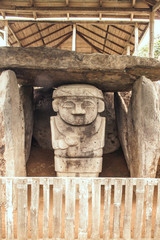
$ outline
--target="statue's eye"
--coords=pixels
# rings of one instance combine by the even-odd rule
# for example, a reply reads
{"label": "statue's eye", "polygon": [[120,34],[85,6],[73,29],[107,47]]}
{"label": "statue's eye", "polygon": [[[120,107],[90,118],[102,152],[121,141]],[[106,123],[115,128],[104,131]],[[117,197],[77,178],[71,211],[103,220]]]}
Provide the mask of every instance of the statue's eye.
{"label": "statue's eye", "polygon": [[93,102],[89,101],[84,101],[81,106],[83,107],[81,108],[87,108],[88,107],[92,108],[96,106],[95,105]]}
{"label": "statue's eye", "polygon": [[67,108],[74,108],[74,104],[75,105],[72,101],[66,101],[68,102],[64,102],[62,105],[62,107]]}

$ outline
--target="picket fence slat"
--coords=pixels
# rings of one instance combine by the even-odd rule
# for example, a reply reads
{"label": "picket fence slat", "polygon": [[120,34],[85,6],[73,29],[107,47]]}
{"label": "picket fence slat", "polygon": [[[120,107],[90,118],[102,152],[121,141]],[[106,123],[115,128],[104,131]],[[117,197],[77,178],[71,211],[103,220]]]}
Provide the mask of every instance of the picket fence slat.
{"label": "picket fence slat", "polygon": [[115,184],[114,187],[115,185],[114,194],[114,217],[113,222],[114,220],[113,225],[113,238],[116,239],[120,238],[120,223],[121,209],[122,193],[122,184],[121,180],[115,180]]}
{"label": "picket fence slat", "polygon": [[98,180],[96,179],[94,179],[92,183],[92,233],[91,237],[93,240],[97,240],[100,239],[100,209],[101,193],[101,186]]}
{"label": "picket fence slat", "polygon": [[126,182],[125,193],[125,208],[124,212],[123,229],[123,238],[124,240],[128,240],[131,239],[131,218],[132,210],[133,194],[133,181],[132,179],[128,179]]}
{"label": "picket fence slat", "polygon": [[154,236],[154,240],[157,240],[159,238],[160,234],[160,181],[158,184],[158,192],[157,205],[156,218],[155,227]]}
{"label": "picket fence slat", "polygon": [[107,182],[105,182],[105,192],[104,199],[105,197],[104,204],[104,212],[103,227],[103,239],[105,240],[109,240],[110,238],[110,213],[111,197],[111,184],[110,180],[107,180]]}
{"label": "picket fence slat", "polygon": [[22,180],[24,181],[17,182],[17,233],[18,239],[25,240],[29,239],[28,238],[28,217],[27,194],[27,187],[26,180]]}
{"label": "picket fence slat", "polygon": [[74,180],[70,179],[66,179],[65,192],[65,239],[68,240],[74,240],[75,226],[75,193],[76,195],[75,188],[75,184]]}
{"label": "picket fence slat", "polygon": [[3,190],[2,179],[0,179],[0,239],[2,239],[2,200]]}
{"label": "picket fence slat", "polygon": [[63,188],[62,181],[59,180],[61,179],[54,179],[53,188],[53,238],[56,239],[61,237],[61,232],[62,216],[62,198]]}
{"label": "picket fence slat", "polygon": [[151,238],[152,222],[152,218],[153,202],[153,197],[154,189],[154,185],[149,184],[147,185],[146,186],[146,200],[145,198],[146,202],[146,214],[145,229],[145,236],[146,240]]}
{"label": "picket fence slat", "polygon": [[143,218],[144,199],[144,189],[145,191],[144,185],[144,181],[140,179],[137,179],[136,188],[136,211],[135,224],[134,235],[134,239],[137,240],[141,239],[142,232]]}
{"label": "picket fence slat", "polygon": [[6,182],[6,206],[5,217],[6,233],[6,238],[7,240],[11,240],[14,239],[13,221],[13,193],[12,195],[13,191],[13,183],[11,179],[7,179]]}
{"label": "picket fence slat", "polygon": [[49,180],[47,179],[45,179],[43,186],[43,238],[44,240],[48,240],[49,230],[49,196],[50,198],[49,189],[50,191],[49,184]]}
{"label": "picket fence slat", "polygon": [[31,212],[31,239],[33,240],[37,240],[38,238],[38,222],[39,206],[39,179],[34,179],[31,186],[31,210],[30,208]]}
{"label": "picket fence slat", "polygon": [[87,240],[88,234],[88,182],[84,181],[82,181],[82,182],[79,186],[79,234],[78,239],[81,240]]}

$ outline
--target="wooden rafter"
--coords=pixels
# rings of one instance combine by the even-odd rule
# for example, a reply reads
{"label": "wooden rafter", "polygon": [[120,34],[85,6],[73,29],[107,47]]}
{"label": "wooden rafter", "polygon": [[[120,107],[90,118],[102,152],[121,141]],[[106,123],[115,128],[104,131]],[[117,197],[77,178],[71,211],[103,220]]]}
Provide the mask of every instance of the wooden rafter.
{"label": "wooden rafter", "polygon": [[[79,25],[78,26],[93,34],[103,39],[104,39],[106,38],[93,31],[83,26]],[[116,43],[111,40],[108,39],[109,42],[121,48],[123,48],[123,46],[121,46],[121,45]]]}
{"label": "wooden rafter", "polygon": [[18,41],[19,46],[22,46],[17,36],[13,30],[9,23],[8,22],[8,27],[10,31],[14,37],[16,41],[17,43]]}
{"label": "wooden rafter", "polygon": [[120,31],[122,31],[122,32],[127,34],[130,35],[130,32],[126,31],[127,30],[121,29],[121,28],[114,25],[111,25],[112,27]]}
{"label": "wooden rafter", "polygon": [[109,29],[109,25],[108,24],[107,28],[104,41],[103,50],[105,50],[105,47],[108,33]]}
{"label": "wooden rafter", "polygon": [[41,38],[41,40],[43,44],[44,47],[45,45],[45,43],[41,32],[39,28],[38,23],[36,23],[36,26],[38,30],[38,32]]}
{"label": "wooden rafter", "polygon": [[[108,34],[121,40],[125,42],[128,41],[123,38],[117,35],[112,33],[113,32],[108,31]],[[94,25],[91,25],[98,29],[106,33],[106,32],[107,31],[102,28],[98,26]],[[133,45],[135,44],[131,43],[129,43]]]}
{"label": "wooden rafter", "polygon": [[27,29],[28,28],[32,27],[35,23],[32,23],[28,25],[27,26],[16,31],[15,30],[15,34],[16,34]]}
{"label": "wooden rafter", "polygon": [[52,24],[42,29],[39,29],[39,31],[37,31],[28,35],[24,37],[19,39],[21,41],[26,40],[26,39],[31,37],[37,34],[37,33],[41,33],[46,30],[54,26],[56,24]]}
{"label": "wooden rafter", "polygon": [[160,9],[160,1],[158,2],[153,6],[152,11],[155,12]]}
{"label": "wooden rafter", "polygon": [[[93,44],[87,39],[78,31],[77,30],[77,34],[86,42],[98,52],[101,53],[103,53],[103,51],[99,48]],[[107,52],[107,54],[108,54],[108,53]]]}
{"label": "wooden rafter", "polygon": [[[66,28],[70,26],[71,25],[68,25],[63,27],[59,29],[58,29],[55,31],[48,34],[44,36],[43,37],[44,40],[45,38],[50,36]],[[41,38],[39,38],[37,39],[32,42],[31,42],[24,46],[25,47],[27,47],[33,44],[34,43],[35,43],[41,40]]]}
{"label": "wooden rafter", "polygon": [[72,35],[72,33],[69,34],[69,35],[65,37],[65,38],[56,45],[52,47],[54,47],[57,48],[70,38]]}
{"label": "wooden rafter", "polygon": [[[77,31],[79,33],[83,36],[86,38],[84,39],[88,38],[93,41],[102,46],[102,47],[105,45],[96,40],[85,34],[81,32]],[[105,46],[106,48],[118,54],[119,54],[121,53],[107,46]],[[99,48],[101,51],[106,53],[105,50],[104,48],[104,50]],[[94,46],[95,46],[95,45],[94,44]]]}
{"label": "wooden rafter", "polygon": [[45,44],[46,46],[58,40],[71,34],[72,34],[72,31],[71,31],[63,35],[61,35],[61,36],[54,39],[50,41]]}
{"label": "wooden rafter", "polygon": [[130,45],[130,41],[134,33],[135,29],[133,29],[126,43],[123,51],[122,53],[123,55],[126,48],[128,45],[129,43]]}

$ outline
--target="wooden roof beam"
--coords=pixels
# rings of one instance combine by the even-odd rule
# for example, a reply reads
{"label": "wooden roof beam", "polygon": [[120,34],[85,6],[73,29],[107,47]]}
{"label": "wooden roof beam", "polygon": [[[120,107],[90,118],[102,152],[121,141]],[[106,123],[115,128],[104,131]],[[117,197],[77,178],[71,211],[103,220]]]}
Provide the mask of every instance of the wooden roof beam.
{"label": "wooden roof beam", "polygon": [[27,29],[28,28],[29,28],[35,24],[36,23],[32,23],[27,26],[21,29],[20,29],[14,33],[16,34]]}
{"label": "wooden roof beam", "polygon": [[38,32],[41,38],[41,40],[43,44],[44,47],[45,45],[45,43],[43,37],[39,28],[38,24],[36,22],[36,26],[38,30]]}
{"label": "wooden roof beam", "polygon": [[160,1],[158,2],[153,6],[152,11],[155,12],[160,9]]}
{"label": "wooden roof beam", "polygon": [[107,28],[104,41],[103,50],[105,50],[105,47],[108,33],[109,29],[109,25],[108,24]]}
{"label": "wooden roof beam", "polygon": [[[85,38],[89,38],[90,40],[95,41],[95,42],[103,47],[104,45],[104,44],[101,43],[94,39],[89,36],[88,36],[85,34],[81,32],[78,31],[76,32],[82,34]],[[105,45],[105,46],[106,47],[102,50],[101,48],[101,51],[106,53],[108,52],[105,52],[105,48],[109,49],[110,50],[120,55],[120,52],[117,51],[112,49],[112,48],[109,47]],[[100,48],[99,47],[99,49],[100,49]]]}
{"label": "wooden roof beam", "polygon": [[[104,37],[89,29],[83,26],[79,25],[78,26],[93,34],[105,40],[105,37]],[[108,39],[109,42],[121,48],[122,48],[124,47],[116,43],[111,40]]]}
{"label": "wooden roof beam", "polygon": [[[101,53],[103,53],[103,50],[102,50],[93,44],[89,41],[88,42],[88,38],[87,40],[78,30],[77,33],[85,42],[86,42],[98,52]],[[108,54],[108,53],[107,52],[107,54]]]}
{"label": "wooden roof beam", "polygon": [[71,31],[63,35],[61,35],[61,36],[54,39],[50,41],[45,44],[46,46],[58,40],[71,34],[72,34],[72,31]]}
{"label": "wooden roof beam", "polygon": [[54,47],[57,48],[70,38],[72,35],[72,33],[67,36],[61,41],[56,45],[52,47]]}
{"label": "wooden roof beam", "polygon": [[18,38],[12,28],[8,22],[8,27],[10,31],[14,37],[16,41],[17,43],[18,41],[19,46],[22,46]]}
{"label": "wooden roof beam", "polygon": [[[128,41],[123,38],[119,36],[108,31],[108,34],[121,40],[125,42]],[[102,28],[98,26],[94,25],[91,26],[93,26],[100,30],[104,31],[106,34],[106,30],[105,30]],[[131,43],[129,43],[133,45],[135,44]]]}
{"label": "wooden roof beam", "polygon": [[1,16],[2,14],[3,19],[5,19],[5,12],[1,11]]}
{"label": "wooden roof beam", "polygon": [[22,6],[10,7],[5,7],[1,6],[0,9],[0,11],[3,11],[13,13],[26,13],[35,12],[48,13],[66,14],[64,13],[77,14],[87,14],[91,13],[95,14],[104,13],[110,13],[112,12],[117,14],[126,13],[132,13],[137,14],[137,13],[141,15],[145,14],[149,14],[151,11],[151,9],[149,8],[138,8],[130,7],[132,8],[112,7],[70,7],[26,7]]}
{"label": "wooden roof beam", "polygon": [[[37,30],[36,32],[32,33],[29,35],[25,37],[18,39],[21,41],[26,40],[26,39],[31,37],[35,35],[40,32],[41,33],[46,30],[54,26],[56,24],[52,24],[42,29],[39,29],[39,31]],[[38,22],[37,23],[38,25]]]}
{"label": "wooden roof beam", "polygon": [[[48,34],[44,36],[43,37],[44,40],[45,38],[54,34],[70,26],[71,25],[68,25],[63,27],[59,29],[58,29],[55,31]],[[34,43],[38,42],[38,41],[42,40],[42,38],[38,38],[40,39],[37,39],[32,42],[31,42],[24,46],[25,47],[27,47],[33,44]]]}
{"label": "wooden roof beam", "polygon": [[132,6],[135,7],[136,0],[132,0]]}
{"label": "wooden roof beam", "polygon": [[69,0],[66,0],[66,5],[68,8],[69,4]]}
{"label": "wooden roof beam", "polygon": [[32,7],[34,7],[34,0],[29,0],[31,8]]}

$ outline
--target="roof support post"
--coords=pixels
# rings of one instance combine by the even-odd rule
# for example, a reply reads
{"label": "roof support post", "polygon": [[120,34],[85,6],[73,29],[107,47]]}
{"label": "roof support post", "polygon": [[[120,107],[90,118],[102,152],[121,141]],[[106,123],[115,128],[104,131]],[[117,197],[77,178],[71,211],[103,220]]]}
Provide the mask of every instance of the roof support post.
{"label": "roof support post", "polygon": [[156,13],[152,12],[150,14],[150,23],[149,27],[150,25],[149,29],[150,33],[149,42],[149,57],[152,57],[153,59],[154,55],[154,18],[155,14]]}
{"label": "roof support post", "polygon": [[135,29],[135,48],[134,55],[137,56],[138,54],[138,39],[139,41],[138,34],[138,25],[136,22]]}
{"label": "roof support post", "polygon": [[127,45],[127,55],[130,56],[130,45]]}
{"label": "roof support post", "polygon": [[73,28],[72,41],[72,51],[76,51],[76,24],[73,24]]}
{"label": "roof support post", "polygon": [[8,21],[5,21],[4,32],[4,38],[5,46],[9,46],[8,41]]}

